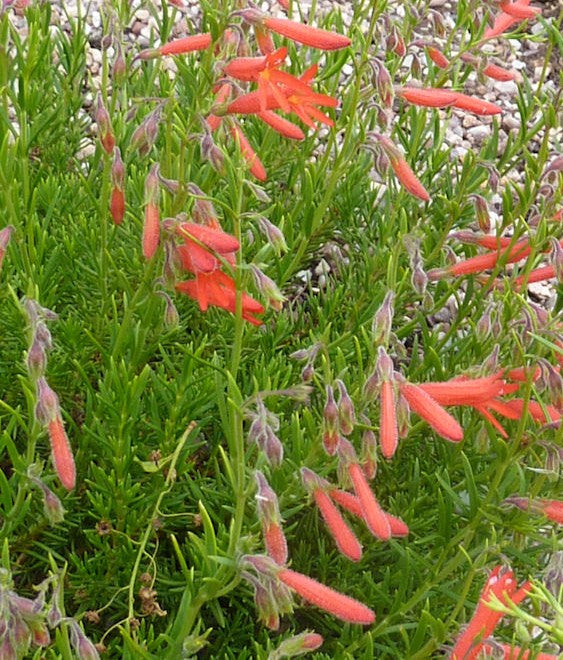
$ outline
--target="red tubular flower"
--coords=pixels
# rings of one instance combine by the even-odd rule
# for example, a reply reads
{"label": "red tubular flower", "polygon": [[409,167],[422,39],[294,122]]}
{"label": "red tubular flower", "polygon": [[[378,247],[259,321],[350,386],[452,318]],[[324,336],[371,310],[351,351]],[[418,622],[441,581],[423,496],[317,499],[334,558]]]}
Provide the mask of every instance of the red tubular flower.
{"label": "red tubular flower", "polygon": [[355,462],[349,462],[347,466],[347,471],[352,483],[355,492],[361,504],[363,518],[372,534],[378,539],[386,541],[391,537],[391,531],[389,523],[384,512],[381,508],[374,495],[359,464]]}
{"label": "red tubular flower", "polygon": [[[194,280],[187,281],[176,284],[176,289],[192,298],[198,302],[202,311],[206,311],[208,305],[218,306],[235,314],[236,309],[236,288],[234,280],[220,270],[216,270],[210,273],[199,273]],[[254,325],[261,325],[262,321],[255,315],[264,313],[264,307],[257,301],[243,292],[242,297],[242,317]]]}
{"label": "red tubular flower", "polygon": [[507,2],[499,5],[502,12],[518,20],[534,19],[537,15],[541,13],[541,9],[534,7],[530,7],[520,2],[511,3]]}
{"label": "red tubular flower", "polygon": [[158,206],[150,201],[145,208],[145,218],[143,228],[142,244],[144,257],[148,260],[154,256],[158,247],[160,238],[160,218]]}
{"label": "red tubular flower", "polygon": [[155,49],[146,49],[140,52],[135,58],[147,60],[162,56],[186,54],[191,52],[204,50],[210,47],[212,43],[212,39],[209,33],[192,35],[166,43]]}
{"label": "red tubular flower", "polygon": [[315,48],[326,50],[335,50],[345,48],[351,44],[351,40],[346,36],[300,23],[282,18],[267,17],[262,20],[262,24],[268,29],[299,43]]}
{"label": "red tubular flower", "polygon": [[313,489],[313,496],[325,523],[338,548],[341,553],[356,563],[362,556],[362,547],[358,540],[352,531],[348,526],[326,492],[319,488]]}
{"label": "red tubular flower", "polygon": [[430,382],[418,384],[418,387],[423,390],[442,406],[448,406],[471,405],[482,404],[502,394],[505,390],[506,385],[502,377],[502,371],[487,377],[471,379],[469,378],[458,378],[444,382]]}
{"label": "red tubular flower", "polygon": [[481,99],[460,93],[457,93],[455,102],[454,102],[453,107],[471,112],[475,114],[485,116],[498,114],[502,112],[502,108],[497,105]]}
{"label": "red tubular flower", "polygon": [[529,284],[536,282],[552,279],[556,277],[556,270],[554,265],[548,265],[533,270],[527,275],[520,275],[515,279],[515,283],[518,287],[524,284],[524,283]]}
{"label": "red tubular flower", "polygon": [[371,533],[377,538],[381,540],[389,540],[391,533],[390,527],[385,514],[381,508],[372,491],[368,483],[364,473],[359,463],[353,447],[349,441],[341,438],[338,449],[340,459],[352,482],[353,488],[361,506],[362,516]]}
{"label": "red tubular flower", "polygon": [[390,165],[399,181],[406,190],[413,195],[426,202],[430,200],[430,196],[418,179],[396,145],[386,136],[376,133],[370,134],[375,138],[389,160]]}
{"label": "red tubular flower", "polygon": [[499,260],[503,259],[506,264],[516,262],[527,257],[531,252],[531,247],[528,240],[524,239],[516,242],[512,248],[505,248],[460,261],[444,269],[435,269],[428,272],[428,276],[430,280],[436,280],[446,275],[455,276],[453,277],[477,273],[494,268]]}
{"label": "red tubular flower", "polygon": [[511,81],[519,81],[521,78],[520,74],[516,71],[512,70],[508,70],[502,67],[492,63],[490,63],[483,68],[482,73],[486,76],[492,79],[504,82]]}
{"label": "red tubular flower", "polygon": [[212,251],[224,257],[234,264],[234,254],[240,247],[238,240],[233,236],[222,231],[222,229],[198,224],[191,222],[178,224],[176,231],[184,240],[184,244],[177,249],[177,253],[180,257],[183,268],[195,274],[202,272],[209,273],[220,267],[219,260],[210,252]]}
{"label": "red tubular flower", "polygon": [[382,382],[381,391],[381,409],[380,440],[381,450],[384,457],[388,459],[392,458],[395,453],[398,443],[398,431],[396,411],[396,402],[393,384],[391,381],[387,380]]}
{"label": "red tubular flower", "polygon": [[[493,26],[485,31],[483,39],[486,40],[493,38],[500,35],[513,25],[519,22],[519,20],[508,14],[501,12],[496,18]],[[526,6],[530,4],[531,0],[519,0],[519,6]]]}
{"label": "red tubular flower", "polygon": [[48,423],[48,430],[51,446],[53,465],[61,483],[69,491],[75,487],[76,481],[76,471],[74,459],[68,438],[63,425],[60,415]]}
{"label": "red tubular flower", "polygon": [[37,383],[37,404],[35,413],[38,421],[47,427],[51,448],[53,465],[61,483],[67,490],[71,490],[75,487],[76,477],[76,470],[72,451],[63,424],[60,409],[58,396],[49,385],[44,377],[40,377]]}
{"label": "red tubular flower", "polygon": [[267,173],[262,163],[238,124],[232,124],[229,129],[236,142],[239,147],[244,158],[248,163],[250,171],[257,180],[264,181],[267,179]]}
{"label": "red tubular flower", "polygon": [[479,601],[470,623],[458,639],[450,656],[450,660],[473,660],[481,651],[484,645],[479,640],[485,639],[491,635],[502,618],[504,613],[490,609],[488,605],[493,595],[506,606],[511,602],[517,606],[530,592],[531,585],[528,581],[518,588],[512,571],[498,565],[491,573],[481,593]]}
{"label": "red tubular flower", "polygon": [[[532,417],[536,421],[544,424],[553,421],[559,421],[561,418],[561,414],[554,406],[546,405],[545,409],[549,417],[546,416],[542,407],[540,404],[534,401],[528,401],[528,412]],[[518,419],[522,417],[525,405],[525,400],[516,398],[507,401],[505,405],[518,415]]]}
{"label": "red tubular flower", "polygon": [[122,223],[124,217],[125,211],[125,198],[123,190],[122,190],[114,186],[111,193],[110,204],[110,213],[115,224],[118,225]]}
{"label": "red tubular flower", "polygon": [[[218,90],[215,97],[215,104],[219,106],[220,105],[227,102],[231,94],[232,88],[230,83],[224,83]],[[222,117],[214,115],[215,114],[211,113],[206,120],[209,127],[211,131],[215,131],[220,125],[222,121]]]}
{"label": "red tubular flower", "polygon": [[406,190],[414,196],[426,202],[430,201],[430,196],[426,190],[415,175],[407,161],[403,158],[396,159],[392,158],[390,161],[391,167],[400,182]]}
{"label": "red tubular flower", "polygon": [[268,483],[263,473],[257,470],[255,476],[258,488],[256,496],[258,515],[261,525],[267,553],[277,564],[282,565],[286,563],[288,556],[287,542],[281,526],[281,518],[278,503],[278,499],[275,493]]}
{"label": "red tubular flower", "polygon": [[119,148],[117,146],[114,151],[114,160],[112,164],[111,177],[113,186],[110,199],[110,212],[113,220],[116,225],[120,224],[123,220],[125,211],[125,197],[124,193],[125,175],[125,171]]}
{"label": "red tubular flower", "polygon": [[427,107],[443,108],[454,105],[457,96],[456,92],[450,90],[434,88],[400,87],[395,90],[397,95],[406,101],[412,104]]}
{"label": "red tubular flower", "polygon": [[396,89],[396,94],[410,103],[426,107],[437,107],[442,108],[450,106],[469,111],[479,115],[491,115],[501,113],[502,109],[496,105],[481,99],[450,90],[446,90],[438,88],[425,88],[404,87]]}
{"label": "red tubular flower", "polygon": [[377,368],[377,373],[381,382],[381,389],[380,444],[382,453],[385,458],[390,459],[395,453],[398,443],[398,428],[396,406],[397,405],[394,382],[393,367],[393,363],[383,347],[379,347],[378,351]]}
{"label": "red tubular flower", "polygon": [[407,402],[411,410],[421,417],[441,436],[454,442],[460,442],[463,438],[463,430],[457,421],[450,414],[419,386],[405,382],[399,385],[400,390]]}
{"label": "red tubular flower", "polygon": [[446,69],[449,67],[450,63],[443,53],[438,49],[432,46],[428,46],[426,49],[429,57],[438,67],[442,69]]}
{"label": "red tubular flower", "polygon": [[281,117],[271,110],[266,110],[256,114],[263,121],[284,137],[295,140],[301,140],[305,138],[305,134],[301,129],[301,128],[289,121]]}
{"label": "red tubular flower", "polygon": [[307,601],[332,614],[343,621],[365,625],[371,625],[375,620],[375,614],[371,609],[358,601],[342,594],[324,585],[309,577],[290,569],[283,569],[276,575],[281,582],[300,595]]}

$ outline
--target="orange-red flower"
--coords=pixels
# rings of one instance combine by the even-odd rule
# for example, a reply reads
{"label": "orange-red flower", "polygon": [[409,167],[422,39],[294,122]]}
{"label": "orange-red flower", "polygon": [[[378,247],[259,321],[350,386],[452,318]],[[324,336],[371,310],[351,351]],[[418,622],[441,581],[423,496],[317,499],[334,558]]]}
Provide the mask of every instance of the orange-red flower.
{"label": "orange-red flower", "polygon": [[416,176],[408,163],[401,153],[397,146],[386,136],[376,133],[370,133],[378,142],[389,160],[390,165],[399,181],[406,190],[413,195],[426,202],[430,200],[429,194]]}
{"label": "orange-red flower", "polygon": [[360,560],[362,556],[362,547],[352,530],[349,527],[326,491],[329,484],[307,468],[302,468],[301,473],[303,482],[307,490],[311,492],[324,521],[339,550],[343,555],[356,562]]}
{"label": "orange-red flower", "polygon": [[363,604],[328,587],[309,577],[290,569],[283,569],[276,575],[281,582],[300,595],[307,601],[332,614],[343,621],[365,625],[371,625],[375,619],[375,615],[373,611]]}
{"label": "orange-red flower", "polygon": [[[294,113],[307,125],[314,128],[314,120],[332,126],[334,122],[314,106],[334,107],[338,106],[338,101],[330,96],[313,92],[310,85],[318,69],[317,65],[313,65],[300,76],[299,81],[305,85],[298,90],[289,88],[285,85],[280,85],[278,91],[283,92],[286,98],[282,101],[269,90],[266,95],[266,110],[273,110],[282,107],[281,103],[288,107],[288,111]],[[259,90],[236,98],[227,108],[225,112],[235,114],[255,114],[263,111],[264,95]]]}
{"label": "orange-red flower", "polygon": [[[221,307],[232,313],[236,313],[236,286],[234,280],[220,270],[216,270],[210,273],[198,273],[196,279],[178,283],[176,289],[197,301],[202,311],[206,311],[209,305]],[[242,296],[242,317],[254,325],[261,325],[263,321],[255,316],[264,312],[264,307],[257,301],[243,291]]]}
{"label": "orange-red flower", "polygon": [[463,438],[463,430],[457,421],[421,387],[405,381],[399,384],[399,388],[402,395],[406,400],[410,409],[421,417],[441,436],[453,442],[460,442]]}
{"label": "orange-red flower", "polygon": [[488,607],[493,595],[506,606],[511,602],[517,605],[526,597],[530,590],[531,585],[528,581],[518,588],[512,571],[501,566],[497,566],[491,573],[482,592],[475,612],[469,624],[459,637],[450,656],[450,660],[472,660],[477,657],[483,647],[482,641],[490,636],[503,616],[502,612],[496,611]]}
{"label": "orange-red flower", "polygon": [[335,50],[345,48],[351,44],[351,40],[347,36],[343,35],[297,22],[282,18],[266,17],[262,20],[262,24],[268,29],[299,43],[312,47],[324,50]]}
{"label": "orange-red flower", "polygon": [[[339,505],[350,513],[365,521],[362,506],[358,497],[351,493],[335,488],[330,488],[328,492],[331,498]],[[386,512],[384,513],[391,531],[391,536],[396,537],[403,537],[409,535],[409,528],[401,519]]]}
{"label": "orange-red flower", "polygon": [[361,505],[362,515],[371,533],[377,538],[381,540],[388,540],[391,536],[391,531],[389,523],[385,514],[378,502],[366,479],[365,475],[359,463],[353,447],[349,441],[341,437],[338,447],[338,452],[344,468],[349,476],[353,486],[354,491]]}
{"label": "orange-red flower", "polygon": [[469,111],[479,115],[494,115],[503,111],[500,107],[487,101],[458,92],[437,88],[419,88],[406,86],[397,88],[395,93],[410,103],[426,107],[437,107],[441,108],[450,106]]}
{"label": "orange-red flower", "polygon": [[146,49],[140,52],[136,57],[139,59],[147,60],[162,56],[186,54],[191,52],[204,50],[210,47],[212,43],[212,36],[208,33],[197,34],[174,40],[164,44],[158,48],[152,49]]}
{"label": "orange-red flower", "polygon": [[445,69],[449,67],[450,63],[446,57],[440,50],[433,46],[429,46],[426,48],[429,58],[440,68]]}
{"label": "orange-red flower", "polygon": [[250,171],[257,180],[264,181],[267,179],[267,173],[260,159],[256,153],[240,127],[237,123],[233,123],[229,128],[230,131],[240,149],[244,159],[245,159],[249,166]]}
{"label": "orange-red flower", "polygon": [[[500,35],[514,24],[518,23],[520,19],[516,18],[513,16],[502,11],[496,18],[492,27],[489,28],[485,31],[483,39],[486,40]],[[531,0],[519,0],[518,4],[522,7],[524,7],[530,4]]]}

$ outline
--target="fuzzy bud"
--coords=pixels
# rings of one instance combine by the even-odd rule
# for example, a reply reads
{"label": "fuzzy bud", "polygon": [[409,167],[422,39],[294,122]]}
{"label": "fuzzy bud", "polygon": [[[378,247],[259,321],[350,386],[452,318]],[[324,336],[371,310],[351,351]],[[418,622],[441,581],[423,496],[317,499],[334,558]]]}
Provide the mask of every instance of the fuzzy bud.
{"label": "fuzzy bud", "polygon": [[353,431],[356,420],[354,405],[347,391],[345,384],[341,380],[337,380],[336,383],[339,390],[339,400],[338,404],[339,416],[339,423],[341,432],[345,435],[350,435]]}
{"label": "fuzzy bud", "polygon": [[276,226],[263,216],[259,216],[257,220],[260,231],[264,234],[267,240],[278,256],[282,253],[287,252],[288,248],[282,231]]}
{"label": "fuzzy bud", "polygon": [[394,292],[389,291],[386,295],[382,304],[375,314],[372,323],[372,330],[374,342],[377,344],[388,344],[390,334],[393,320],[394,310]]}
{"label": "fuzzy bud", "polygon": [[335,401],[332,387],[327,385],[326,388],[326,394],[327,398],[323,412],[323,442],[326,452],[330,455],[334,455],[337,449],[340,440],[339,433],[339,411]]}
{"label": "fuzzy bud", "polygon": [[478,194],[474,194],[470,196],[474,205],[477,221],[480,229],[485,233],[489,233],[491,228],[490,217],[487,202],[484,197]]}
{"label": "fuzzy bud", "polygon": [[267,298],[270,306],[277,311],[280,311],[286,299],[283,295],[274,281],[263,273],[254,263],[250,265],[251,270],[256,287],[263,296]]}
{"label": "fuzzy bud", "polygon": [[382,61],[376,58],[369,61],[373,73],[372,78],[373,84],[385,108],[390,108],[393,103],[393,95],[394,97],[392,81],[390,74]]}
{"label": "fuzzy bud", "polygon": [[493,304],[489,303],[486,308],[484,312],[477,322],[475,329],[477,338],[481,343],[488,338],[491,332],[492,328],[492,318]]}
{"label": "fuzzy bud", "polygon": [[130,142],[131,149],[137,149],[142,157],[147,155],[155,144],[158,135],[158,131],[161,118],[162,106],[158,106],[153,112],[149,113],[133,133]]}
{"label": "fuzzy bud", "polygon": [[126,64],[123,56],[123,52],[120,39],[116,41],[116,55],[112,67],[112,78],[115,82],[120,83],[124,80],[126,73]]}
{"label": "fuzzy bud", "polygon": [[208,161],[213,168],[218,174],[223,175],[225,172],[225,158],[223,153],[215,143],[210,132],[205,132],[200,141],[200,145],[201,155],[204,160]]}
{"label": "fuzzy bud", "polygon": [[109,114],[103,103],[101,92],[98,92],[96,104],[95,118],[98,128],[99,137],[103,148],[109,156],[112,154],[115,146],[115,139],[113,133]]}
{"label": "fuzzy bud", "polygon": [[78,660],[99,660],[100,657],[94,645],[86,636],[79,625],[75,620],[71,620],[70,625],[70,635],[71,643],[76,653]]}
{"label": "fuzzy bud", "polygon": [[35,336],[26,357],[26,368],[30,377],[34,380],[43,375],[44,375],[47,363],[47,358],[43,343],[38,340],[36,336]]}
{"label": "fuzzy bud", "polygon": [[282,658],[290,658],[302,655],[320,648],[324,641],[322,636],[316,632],[306,631],[302,633],[284,640],[276,650],[270,653],[268,660],[278,660]]}
{"label": "fuzzy bud", "polygon": [[368,480],[372,480],[375,478],[377,471],[377,438],[372,429],[365,429],[362,435],[362,445],[361,462],[364,474]]}
{"label": "fuzzy bud", "polygon": [[36,418],[41,424],[45,425],[54,420],[58,417],[60,413],[58,396],[50,387],[44,377],[40,377],[37,382],[37,403],[35,411]]}

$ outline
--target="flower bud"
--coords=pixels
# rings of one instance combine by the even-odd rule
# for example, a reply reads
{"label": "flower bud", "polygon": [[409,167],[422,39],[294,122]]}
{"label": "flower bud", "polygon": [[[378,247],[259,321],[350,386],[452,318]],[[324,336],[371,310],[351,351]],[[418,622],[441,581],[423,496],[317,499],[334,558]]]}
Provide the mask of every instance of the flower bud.
{"label": "flower bud", "polygon": [[348,393],[345,385],[341,380],[337,380],[336,383],[339,390],[339,400],[338,405],[340,431],[345,435],[350,435],[353,431],[356,420],[354,405]]}
{"label": "flower bud", "polygon": [[94,645],[86,636],[79,625],[75,620],[71,620],[70,625],[70,635],[71,643],[76,653],[78,660],[99,660],[100,657]]}
{"label": "flower bud", "polygon": [[372,323],[372,330],[374,342],[377,344],[382,344],[387,345],[388,343],[392,325],[394,312],[394,292],[389,291],[386,295],[381,306],[375,313]]}
{"label": "flower bud", "polygon": [[281,292],[274,281],[263,273],[256,265],[252,264],[250,266],[256,287],[261,294],[267,298],[270,306],[277,311],[280,311],[286,299]]}
{"label": "flower bud", "polygon": [[260,231],[264,234],[267,240],[274,250],[277,256],[284,252],[287,252],[288,248],[282,231],[263,216],[259,216],[257,219]]}
{"label": "flower bud", "polygon": [[35,336],[26,357],[26,368],[30,377],[35,380],[40,376],[44,375],[47,363],[47,356],[43,344]]}
{"label": "flower bud", "polygon": [[159,125],[161,120],[162,108],[160,104],[153,112],[149,113],[133,133],[130,142],[130,148],[138,150],[141,156],[147,155],[155,144],[158,134]]}
{"label": "flower bud", "polygon": [[37,382],[36,388],[37,392],[37,403],[35,411],[36,419],[43,425],[45,425],[57,418],[60,413],[58,396],[50,387],[44,377],[40,377]]}
{"label": "flower bud", "polygon": [[377,471],[377,438],[372,429],[365,429],[362,435],[362,445],[361,462],[364,474],[368,480],[372,480],[375,478]]}
{"label": "flower bud", "polygon": [[428,277],[422,266],[421,260],[417,260],[412,271],[411,281],[413,288],[418,294],[422,296],[425,294],[428,281]]}
{"label": "flower bud", "polygon": [[123,52],[120,39],[116,40],[116,55],[112,67],[112,78],[116,83],[120,83],[124,80],[126,73],[126,64],[123,56]]}
{"label": "flower bud", "polygon": [[332,387],[327,385],[326,390],[327,400],[323,412],[323,442],[326,452],[330,455],[334,455],[338,446],[340,438],[339,435],[339,411],[335,401]]}
{"label": "flower bud", "polygon": [[477,221],[480,228],[484,233],[489,233],[491,228],[490,217],[487,202],[484,197],[478,194],[474,194],[470,196],[474,205]]}
{"label": "flower bud", "polygon": [[406,53],[406,48],[404,40],[399,30],[396,25],[392,25],[388,36],[386,40],[386,48],[388,51],[392,51],[400,57],[403,57]]}
{"label": "flower bud", "polygon": [[270,425],[266,425],[264,439],[261,447],[268,461],[272,467],[279,467],[283,460],[283,444]]}
{"label": "flower bud", "polygon": [[115,139],[112,130],[109,114],[103,103],[101,92],[98,92],[96,105],[95,118],[98,128],[98,132],[101,144],[108,155],[112,155],[115,145]]}
{"label": "flower bud", "polygon": [[308,362],[303,368],[301,372],[301,377],[302,381],[307,382],[313,381],[315,370],[314,364],[312,362]]}
{"label": "flower bud", "polygon": [[492,327],[492,318],[493,304],[489,303],[486,308],[484,312],[477,322],[475,329],[477,339],[481,342],[485,341],[491,333]]}
{"label": "flower bud", "polygon": [[393,103],[393,95],[394,97],[392,81],[390,74],[382,61],[376,58],[369,61],[373,73],[372,80],[374,86],[385,108],[390,108]]}
{"label": "flower bud", "polygon": [[61,501],[55,493],[49,489],[46,485],[42,484],[41,488],[43,495],[43,499],[44,511],[50,525],[55,525],[63,521],[65,511]]}
{"label": "flower bud", "polygon": [[289,638],[283,641],[277,649],[270,654],[268,660],[278,660],[282,658],[290,658],[302,655],[319,648],[324,642],[323,637],[316,632],[306,631],[302,633]]}
{"label": "flower bud", "polygon": [[209,162],[213,168],[218,174],[223,175],[225,171],[225,158],[223,153],[215,143],[210,132],[206,132],[201,139],[200,144],[201,155],[203,159]]}
{"label": "flower bud", "polygon": [[249,180],[245,180],[245,183],[252,193],[257,200],[267,204],[272,202],[271,198],[267,194],[262,187],[255,183]]}

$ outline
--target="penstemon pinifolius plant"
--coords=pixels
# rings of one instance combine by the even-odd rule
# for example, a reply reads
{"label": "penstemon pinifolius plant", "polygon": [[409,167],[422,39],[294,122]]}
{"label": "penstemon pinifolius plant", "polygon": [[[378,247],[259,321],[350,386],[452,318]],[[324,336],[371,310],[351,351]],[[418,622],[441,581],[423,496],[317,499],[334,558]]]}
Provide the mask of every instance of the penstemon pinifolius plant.
{"label": "penstemon pinifolius plant", "polygon": [[[563,272],[561,106],[555,63],[563,56],[558,8],[542,11],[530,3],[458,1],[446,12],[422,2],[343,3],[234,1],[107,3],[94,10],[101,27],[93,32],[94,8],[5,1],[0,12],[0,333],[1,542],[0,649],[1,657],[232,658],[280,658],[312,653],[318,658],[555,657],[561,649],[562,593],[560,479],[563,345],[560,284]],[[517,68],[513,56],[527,40],[538,46],[539,66]],[[457,126],[472,127],[482,136],[478,145],[451,140]]]}

